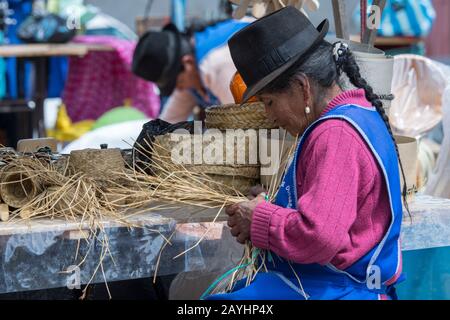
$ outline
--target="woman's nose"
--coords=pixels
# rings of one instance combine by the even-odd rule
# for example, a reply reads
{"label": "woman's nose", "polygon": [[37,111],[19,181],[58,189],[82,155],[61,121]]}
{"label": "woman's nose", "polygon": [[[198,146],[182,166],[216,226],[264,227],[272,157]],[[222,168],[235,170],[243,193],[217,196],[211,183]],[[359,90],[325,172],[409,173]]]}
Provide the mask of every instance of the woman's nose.
{"label": "woman's nose", "polygon": [[268,104],[264,104],[265,108],[265,111],[268,119],[271,120],[272,118],[272,113],[270,109],[267,105]]}
{"label": "woman's nose", "polygon": [[274,112],[268,111],[268,109],[266,106],[266,113],[267,117],[270,122],[276,123],[276,118],[273,113]]}

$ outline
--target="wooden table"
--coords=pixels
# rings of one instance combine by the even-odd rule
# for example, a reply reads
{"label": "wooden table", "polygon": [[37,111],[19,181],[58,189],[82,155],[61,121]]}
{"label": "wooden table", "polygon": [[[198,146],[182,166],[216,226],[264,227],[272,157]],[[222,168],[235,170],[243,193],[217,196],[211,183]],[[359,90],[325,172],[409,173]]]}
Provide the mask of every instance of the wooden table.
{"label": "wooden table", "polygon": [[15,57],[19,59],[29,59],[35,66],[36,73],[35,90],[32,104],[28,101],[19,100],[20,107],[17,106],[18,101],[4,101],[0,102],[0,113],[31,112],[31,127],[28,133],[22,133],[28,135],[21,138],[41,137],[45,136],[44,115],[44,101],[47,96],[47,62],[49,57],[66,56],[77,56],[82,57],[92,51],[109,51],[113,50],[111,47],[103,45],[70,43],[65,44],[32,44],[0,45],[0,57],[6,58],[11,57]]}
{"label": "wooden table", "polygon": [[72,43],[66,44],[29,44],[7,45],[0,45],[0,57],[9,57],[28,58],[41,57],[64,56],[84,56],[91,51],[109,51],[113,50],[111,47],[103,45],[84,44]]}

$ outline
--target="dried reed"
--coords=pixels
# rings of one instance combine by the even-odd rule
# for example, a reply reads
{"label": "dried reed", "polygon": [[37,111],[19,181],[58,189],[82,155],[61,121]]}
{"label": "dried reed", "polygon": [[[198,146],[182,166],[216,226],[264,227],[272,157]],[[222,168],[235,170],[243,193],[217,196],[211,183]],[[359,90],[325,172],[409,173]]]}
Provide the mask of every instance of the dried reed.
{"label": "dried reed", "polygon": [[[216,221],[225,206],[239,203],[248,200],[245,196],[231,187],[214,180],[206,174],[192,170],[180,164],[174,164],[168,155],[168,149],[163,152],[155,152],[165,148],[155,142],[151,145],[145,139],[146,146],[139,145],[141,155],[147,160],[144,164],[140,164],[132,174],[125,174],[124,179],[130,179],[129,182],[141,185],[143,194],[148,193],[148,198],[155,198],[180,205],[191,205],[203,208],[217,208],[218,212],[212,222]],[[247,278],[246,285],[250,284],[261,270],[267,271],[265,264],[267,252],[256,248],[248,241],[245,246],[243,257],[237,267],[227,272],[225,276],[217,280],[208,291],[212,293],[227,292],[233,289],[237,281]],[[283,152],[279,172],[271,177],[271,182],[267,188],[269,201],[274,201],[282,177],[278,174],[283,174],[295,149],[296,143],[292,147]],[[199,245],[211,229],[207,230],[193,246],[177,255],[174,259],[180,257]],[[149,176],[145,173],[150,166],[153,176]],[[285,134],[282,141],[282,150],[284,150]]]}
{"label": "dried reed", "polygon": [[[11,212],[12,219],[9,223],[16,223],[21,220],[33,221],[35,219],[63,219],[78,223],[78,231],[87,235],[85,240],[88,245],[88,251],[77,265],[80,266],[84,264],[92,246],[98,240],[102,246],[102,251],[100,255],[98,264],[85,288],[84,293],[99,270],[104,274],[103,261],[108,256],[115,262],[109,247],[109,240],[103,224],[105,220],[112,221],[128,227],[142,227],[129,222],[126,208],[140,208],[147,212],[162,207],[147,208],[151,202],[150,198],[136,200],[140,190],[121,185],[114,177],[107,185],[112,187],[105,188],[105,179],[99,181],[83,173],[70,174],[67,168],[56,167],[49,159],[7,153],[2,153],[0,160],[9,168],[7,173],[15,179],[0,180],[0,187],[11,185],[17,185],[22,187],[25,195],[29,181],[39,181],[40,193],[26,199],[22,205]],[[80,240],[75,255],[75,261],[78,260]],[[151,230],[160,234],[167,243],[169,241],[158,230]],[[138,213],[134,212],[130,216]]]}
{"label": "dried reed", "polygon": [[[168,205],[181,206],[188,205],[203,208],[216,208],[218,211],[212,222],[216,222],[225,207],[248,200],[246,196],[231,186],[224,184],[201,172],[195,172],[182,165],[173,163],[167,153],[155,152],[155,147],[164,148],[153,143],[152,147],[146,140],[146,146],[140,146],[136,151],[143,155],[146,161],[134,159],[133,166],[126,169],[110,173],[114,178],[106,184],[82,173],[69,174],[67,169],[55,168],[51,162],[31,157],[26,158],[9,154],[3,155],[0,160],[8,164],[15,164],[17,168],[16,173],[27,172],[29,178],[39,179],[44,187],[44,191],[13,212],[11,216],[21,216],[26,219],[47,218],[53,219],[60,218],[80,222],[80,232],[86,223],[89,227],[89,236],[87,240],[90,249],[94,240],[102,242],[102,251],[99,262],[83,293],[100,269],[104,275],[103,261],[107,255],[113,258],[109,249],[108,239],[102,222],[106,217],[129,227],[134,227],[127,221],[126,208],[141,208],[143,212],[151,210],[148,206],[155,201],[163,201]],[[265,263],[268,252],[255,248],[247,241],[243,256],[238,266],[216,281],[215,287],[211,288],[211,293],[227,292],[233,289],[237,281],[245,279],[248,286],[261,270],[267,270]],[[269,202],[274,200],[282,177],[275,173],[267,187]],[[283,173],[294,150],[295,145],[283,154],[279,172]],[[184,255],[200,244],[210,230],[209,228],[193,246],[177,255],[174,259]],[[166,242],[161,249],[157,263],[158,268],[162,252],[171,239],[164,238]],[[29,166],[30,160],[33,165],[32,175],[25,167],[26,162]],[[79,265],[83,264],[90,250],[82,259]],[[15,183],[24,183],[23,179],[18,179]],[[284,146],[285,134],[282,144],[282,151]],[[149,176],[147,172],[155,172]]]}

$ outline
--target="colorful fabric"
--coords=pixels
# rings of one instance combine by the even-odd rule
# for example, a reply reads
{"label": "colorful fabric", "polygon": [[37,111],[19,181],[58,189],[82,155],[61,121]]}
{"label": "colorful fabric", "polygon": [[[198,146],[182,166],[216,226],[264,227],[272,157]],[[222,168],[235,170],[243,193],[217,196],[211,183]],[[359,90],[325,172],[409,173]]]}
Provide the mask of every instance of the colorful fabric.
{"label": "colorful fabric", "polygon": [[322,269],[314,268],[309,268],[309,270],[298,274],[301,282],[301,286],[297,278],[291,276],[287,277],[282,273],[273,271],[269,272],[260,272],[249,286],[246,286],[246,279],[238,281],[233,291],[229,293],[210,295],[204,300],[303,300],[307,299],[312,300],[391,300],[396,298],[395,290],[392,288],[387,292],[384,290],[375,290],[372,292],[368,290],[366,284],[359,284],[351,280],[347,277]]}
{"label": "colorful fabric", "polygon": [[[419,1],[415,0],[387,0],[381,19],[381,24],[378,29],[378,34],[385,37],[400,36],[425,37],[430,33],[434,21],[436,17],[436,13],[431,0],[423,0]],[[360,19],[360,9],[354,14],[354,20],[358,22],[358,26]],[[374,1],[369,1],[370,6]],[[372,12],[368,12],[368,14],[373,14]]]}
{"label": "colorful fabric", "polygon": [[79,36],[74,39],[75,43],[96,44],[102,44],[112,47],[114,51],[92,51],[83,57],[71,57],[69,63],[69,74],[63,96],[63,100],[67,107],[67,111],[71,119],[75,122],[87,119],[95,120],[108,110],[123,105],[126,99],[130,99],[133,106],[151,118],[158,118],[160,107],[159,97],[156,93],[156,87],[153,83],[142,80],[132,74],[131,69],[132,54],[137,43],[108,36]]}
{"label": "colorful fabric", "polygon": [[66,142],[70,142],[79,138],[88,132],[92,130],[94,124],[94,120],[84,120],[74,123],[71,120],[67,114],[66,106],[63,103],[58,110],[56,121],[54,129],[47,130],[47,136],[52,137],[60,141]]}
{"label": "colorful fabric", "polygon": [[[321,122],[333,119],[341,119],[350,123],[360,134],[370,148],[377,161],[387,187],[391,214],[390,225],[382,240],[364,256],[343,271],[330,264],[325,265],[337,273],[346,275],[357,282],[365,282],[375,267],[379,268],[381,284],[389,286],[397,282],[401,274],[400,231],[403,210],[401,201],[400,180],[397,155],[393,141],[382,118],[374,108],[370,109],[355,105],[345,105],[335,108],[322,117],[307,129],[300,142],[292,164],[289,168],[281,184],[275,203],[292,208],[298,209],[296,205],[296,185],[297,159],[305,143],[305,139]],[[301,270],[302,264],[296,264]]]}
{"label": "colorful fabric", "polygon": [[[11,57],[6,59],[7,77],[7,96],[11,99],[16,99],[20,96],[25,96],[27,99],[32,97],[30,77],[32,66],[30,62],[24,62],[24,72],[21,76],[17,74],[17,67],[18,63],[16,57]],[[32,0],[8,0],[9,7],[13,12],[11,18],[16,20],[16,24],[9,25],[7,31],[5,38],[8,38],[8,43],[13,44],[21,43],[16,34],[21,22],[25,20],[31,13],[32,9]],[[20,88],[18,85],[18,79],[22,77],[23,78]]]}
{"label": "colorful fabric", "polygon": [[48,67],[49,73],[47,98],[60,98],[64,89],[67,77],[68,71],[68,67],[69,65],[67,57],[49,57]]}

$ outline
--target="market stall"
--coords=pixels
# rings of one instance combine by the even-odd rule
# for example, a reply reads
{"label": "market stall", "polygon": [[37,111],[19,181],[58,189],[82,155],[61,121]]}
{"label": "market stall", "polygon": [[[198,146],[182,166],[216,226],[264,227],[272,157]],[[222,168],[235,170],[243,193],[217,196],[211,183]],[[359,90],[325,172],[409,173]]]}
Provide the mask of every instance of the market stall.
{"label": "market stall", "polygon": [[[109,239],[109,248],[112,256],[106,256],[103,262],[103,271],[97,272],[90,284],[160,276],[192,271],[196,271],[224,273],[232,268],[241,257],[243,249],[232,237],[224,223],[224,215],[220,216],[216,223],[210,224],[217,212],[210,209],[199,212],[198,208],[187,206],[177,210],[169,209],[153,211],[130,217],[129,222],[136,226],[131,228],[119,225],[113,221],[104,221],[105,232]],[[74,270],[76,249],[79,239],[83,239],[78,223],[71,222],[42,220],[31,224],[27,222],[17,222],[13,224],[0,223],[1,263],[3,267],[0,276],[0,293],[6,293],[72,286],[86,286],[98,265],[102,246],[99,240],[91,245],[92,249],[85,262],[78,270]],[[432,299],[449,299],[447,284],[428,277],[417,255],[421,255],[428,269],[432,268],[444,278],[450,271],[441,261],[442,254],[449,254],[450,250],[450,200],[419,195],[411,205],[411,220],[406,214],[403,222],[402,241],[406,275],[410,281],[399,287],[399,294],[405,298],[427,298],[431,292],[423,289],[434,288]],[[208,234],[199,246],[180,257],[174,259],[178,254],[191,247],[209,230]],[[422,284],[419,288],[409,282],[417,282],[416,274],[421,274]],[[79,254],[87,251],[88,245],[82,241]],[[167,245],[163,237],[171,238],[171,244]],[[440,255],[432,255],[433,250],[439,250]],[[78,273],[80,282],[76,283]]]}
{"label": "market stall", "polygon": [[31,109],[29,101],[16,102],[12,101],[1,101],[1,105],[0,112],[6,114],[20,112],[31,112],[31,127],[23,126],[22,130],[21,137],[40,137],[45,136],[44,119],[44,101],[47,96],[48,91],[47,70],[48,59],[52,57],[71,56],[83,57],[92,51],[108,52],[113,49],[104,45],[87,45],[72,43],[66,44],[24,44],[4,46],[0,46],[0,58],[14,57],[20,60],[30,59],[36,66],[36,90]]}
{"label": "market stall", "polygon": [[[82,290],[81,299],[89,299],[89,286],[104,284],[109,298],[114,299],[108,285],[124,281],[175,276],[168,298],[227,300],[292,299],[397,299],[418,299],[450,299],[449,275],[450,239],[450,201],[424,188],[445,182],[433,169],[436,155],[440,153],[439,173],[444,171],[445,144],[432,143],[424,156],[428,133],[445,119],[449,79],[446,67],[416,56],[392,56],[375,47],[377,31],[367,25],[367,1],[361,1],[359,43],[350,35],[343,3],[333,0],[336,38],[331,35],[327,18],[315,25],[304,10],[319,11],[319,1],[243,1],[235,2],[233,17],[183,34],[184,18],[161,29],[144,32],[137,44],[112,38],[84,37],[66,45],[19,45],[0,48],[0,56],[38,57],[42,64],[36,75],[44,78],[44,58],[55,55],[73,56],[64,96],[66,106],[60,107],[59,122],[93,122],[98,118],[97,128],[84,137],[90,145],[79,139],[58,153],[56,139],[21,140],[17,147],[0,147],[0,295],[62,288]],[[139,136],[130,139],[120,125],[131,102],[142,110],[128,127],[142,126]],[[36,130],[42,131],[43,97],[38,97]],[[115,136],[124,142],[126,149],[108,146]],[[158,116],[160,96],[169,99],[163,113]],[[372,1],[382,13],[387,1]],[[37,94],[46,94],[43,80]],[[185,1],[172,1],[181,5],[184,12]]]}

